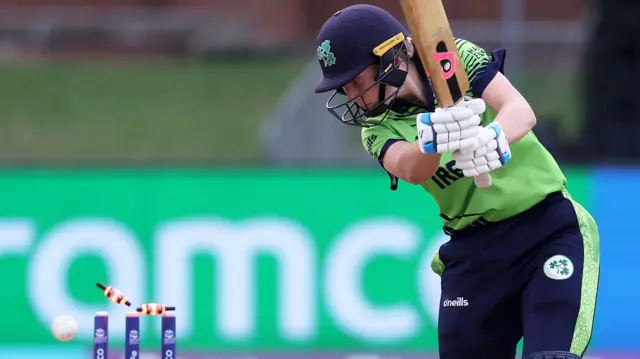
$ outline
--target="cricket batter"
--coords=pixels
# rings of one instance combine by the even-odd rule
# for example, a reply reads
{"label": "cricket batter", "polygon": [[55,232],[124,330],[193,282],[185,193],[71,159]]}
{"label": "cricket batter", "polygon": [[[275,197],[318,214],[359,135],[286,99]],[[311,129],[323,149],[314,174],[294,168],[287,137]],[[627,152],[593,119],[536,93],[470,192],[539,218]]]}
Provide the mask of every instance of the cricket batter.
{"label": "cricket batter", "polygon": [[[381,165],[391,178],[391,186],[394,191],[400,179],[423,188],[437,201],[445,232],[451,237],[434,256],[432,267],[441,277],[442,294],[439,312],[439,350],[441,359],[514,359],[519,340],[524,338],[523,359],[577,359],[583,356],[592,334],[599,274],[599,236],[595,220],[582,206],[572,199],[566,188],[567,181],[557,163],[532,132],[537,119],[528,103],[503,74],[504,48],[489,54],[469,41],[457,39],[456,44],[470,81],[467,99],[453,108],[439,108],[424,70],[405,27],[385,10],[369,5],[354,5],[339,11],[327,20],[317,36],[317,55],[323,75],[315,89],[317,93],[335,91],[326,104],[328,111],[344,123],[362,127],[362,145]],[[476,188],[472,176],[488,172],[492,175],[494,185],[485,189]]]}

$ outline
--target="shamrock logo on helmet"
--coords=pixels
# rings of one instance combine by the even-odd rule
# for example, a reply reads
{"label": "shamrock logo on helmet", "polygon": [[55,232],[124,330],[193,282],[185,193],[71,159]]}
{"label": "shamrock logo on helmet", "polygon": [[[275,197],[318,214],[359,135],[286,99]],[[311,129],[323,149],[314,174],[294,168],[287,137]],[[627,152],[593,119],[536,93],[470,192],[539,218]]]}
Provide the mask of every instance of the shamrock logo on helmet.
{"label": "shamrock logo on helmet", "polygon": [[336,62],[336,58],[331,49],[330,41],[329,40],[325,40],[317,49],[317,53],[318,59],[324,62],[324,66],[327,67],[334,65]]}

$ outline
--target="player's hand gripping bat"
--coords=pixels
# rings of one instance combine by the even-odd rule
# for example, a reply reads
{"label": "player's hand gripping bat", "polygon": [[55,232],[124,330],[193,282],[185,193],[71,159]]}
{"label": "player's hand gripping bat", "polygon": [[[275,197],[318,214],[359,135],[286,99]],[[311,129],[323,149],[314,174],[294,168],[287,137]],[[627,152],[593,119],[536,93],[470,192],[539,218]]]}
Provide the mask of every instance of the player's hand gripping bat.
{"label": "player's hand gripping bat", "polygon": [[[431,83],[440,106],[444,108],[451,107],[462,101],[469,87],[469,81],[459,55],[451,29],[441,0],[400,0],[404,15],[412,37],[414,46],[420,56],[421,61],[425,69],[430,75]],[[474,177],[475,185],[480,188],[486,188],[491,186],[492,180],[489,172]]]}

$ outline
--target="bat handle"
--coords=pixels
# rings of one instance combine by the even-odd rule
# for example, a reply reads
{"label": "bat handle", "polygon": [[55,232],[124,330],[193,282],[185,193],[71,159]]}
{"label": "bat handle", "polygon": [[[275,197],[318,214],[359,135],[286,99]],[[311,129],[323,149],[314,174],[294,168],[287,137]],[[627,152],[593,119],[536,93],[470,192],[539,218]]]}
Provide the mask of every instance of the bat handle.
{"label": "bat handle", "polygon": [[485,173],[474,177],[474,181],[475,183],[478,188],[486,188],[491,187],[492,183],[492,178],[490,174],[489,173]]}

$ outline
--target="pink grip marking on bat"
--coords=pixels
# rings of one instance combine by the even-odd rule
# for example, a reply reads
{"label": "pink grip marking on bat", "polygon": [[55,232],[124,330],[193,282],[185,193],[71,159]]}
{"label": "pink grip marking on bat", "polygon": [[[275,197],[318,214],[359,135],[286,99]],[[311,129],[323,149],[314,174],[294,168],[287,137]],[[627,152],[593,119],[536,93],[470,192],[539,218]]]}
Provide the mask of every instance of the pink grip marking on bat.
{"label": "pink grip marking on bat", "polygon": [[447,80],[454,76],[456,70],[457,64],[455,60],[455,54],[451,52],[439,52],[433,51],[432,55],[434,59],[442,64],[443,60],[450,64],[449,69],[445,69],[445,67],[443,64],[441,71],[441,75],[443,79]]}

